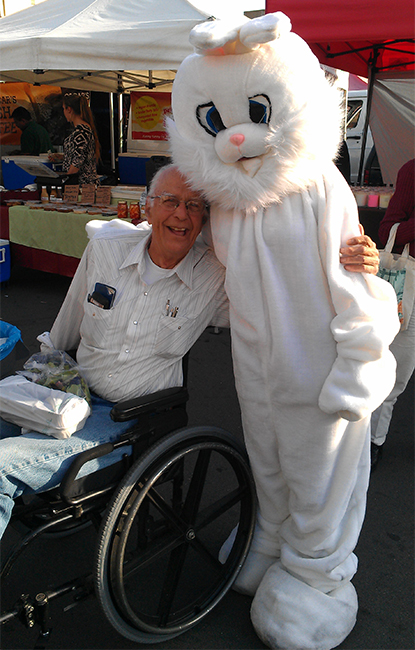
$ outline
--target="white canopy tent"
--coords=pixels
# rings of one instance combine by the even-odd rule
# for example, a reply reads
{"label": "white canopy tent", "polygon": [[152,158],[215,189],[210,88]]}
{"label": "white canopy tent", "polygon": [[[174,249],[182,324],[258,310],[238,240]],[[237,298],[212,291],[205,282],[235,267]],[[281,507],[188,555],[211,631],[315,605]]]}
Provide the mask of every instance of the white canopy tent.
{"label": "white canopy tent", "polygon": [[[206,20],[239,13],[243,20],[243,11],[238,0],[108,0],[48,0],[0,20],[0,81],[19,82],[110,93],[110,113],[114,114],[113,93],[117,93],[120,100],[122,93],[143,89],[170,90],[175,72],[184,58],[194,50],[189,42],[189,31],[197,24]],[[115,169],[114,120],[110,119],[112,168]],[[118,114],[122,116],[121,105]]]}
{"label": "white canopy tent", "polygon": [[0,20],[0,81],[21,81],[94,91],[125,92],[142,87],[156,87],[173,79],[174,74],[183,59],[193,51],[188,39],[189,33],[193,26],[212,17],[211,11],[214,7],[217,19],[223,17],[232,9],[233,13],[238,10],[233,0],[207,2],[203,0],[121,0],[49,0]]}

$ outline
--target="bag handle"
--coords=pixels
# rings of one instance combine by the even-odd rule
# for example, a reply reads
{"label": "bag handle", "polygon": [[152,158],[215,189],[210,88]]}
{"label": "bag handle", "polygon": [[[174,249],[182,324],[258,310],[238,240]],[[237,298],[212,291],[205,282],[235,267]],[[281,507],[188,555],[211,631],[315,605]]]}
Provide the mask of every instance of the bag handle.
{"label": "bag handle", "polygon": [[[385,252],[391,253],[395,243],[396,236],[397,230],[402,222],[397,222],[392,225],[386,245],[384,249]],[[410,245],[408,242],[403,249],[402,254],[401,252],[401,257],[405,258],[409,258],[409,251]]]}
{"label": "bag handle", "polygon": [[404,258],[409,258],[409,249],[410,245],[411,244],[407,243],[404,248],[401,254],[401,257]]}
{"label": "bag handle", "polygon": [[[400,221],[392,225],[387,242],[384,249],[385,252],[391,253],[395,243],[395,241],[397,230],[400,225]],[[408,250],[409,252],[409,247]]]}

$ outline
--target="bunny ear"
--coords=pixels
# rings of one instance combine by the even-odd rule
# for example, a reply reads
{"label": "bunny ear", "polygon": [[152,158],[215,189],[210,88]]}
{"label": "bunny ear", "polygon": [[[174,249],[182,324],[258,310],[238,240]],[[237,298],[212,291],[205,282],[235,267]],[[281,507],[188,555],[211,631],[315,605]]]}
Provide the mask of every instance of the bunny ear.
{"label": "bunny ear", "polygon": [[190,42],[195,48],[197,52],[204,54],[211,53],[222,48],[231,43],[235,43],[238,39],[240,25],[230,25],[227,21],[221,20],[212,20],[197,25],[191,30],[189,38]]}
{"label": "bunny ear", "polygon": [[244,21],[237,24],[228,22],[227,20],[214,20],[205,22],[195,26],[191,31],[189,37],[190,43],[194,46],[197,53],[207,55],[211,55],[242,54],[258,48],[260,42],[251,44],[241,42],[239,35],[242,27],[252,22],[246,17]]}
{"label": "bunny ear", "polygon": [[244,23],[236,25],[223,20],[217,20],[207,21],[196,26],[191,30],[189,38],[197,53],[207,55],[241,54],[257,49],[262,44],[277,39],[291,30],[291,23],[288,17],[279,11],[275,13],[268,14],[252,20],[247,19]]}
{"label": "bunny ear", "polygon": [[241,42],[249,49],[253,49],[261,44],[278,39],[291,31],[291,21],[286,15],[281,12],[276,12],[253,19],[241,27],[239,37]]}

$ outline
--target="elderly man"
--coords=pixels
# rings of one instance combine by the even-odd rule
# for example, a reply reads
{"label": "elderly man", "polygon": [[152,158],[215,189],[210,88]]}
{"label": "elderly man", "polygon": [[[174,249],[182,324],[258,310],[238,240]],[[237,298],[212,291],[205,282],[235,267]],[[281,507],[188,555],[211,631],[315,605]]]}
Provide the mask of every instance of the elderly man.
{"label": "elderly man", "polygon": [[[147,223],[131,229],[101,228],[88,245],[49,336],[42,335],[39,340],[48,340],[55,349],[77,349],[77,360],[92,392],[92,413],[83,429],[62,441],[34,431],[21,435],[17,426],[2,421],[0,448],[0,537],[6,528],[13,506],[13,499],[22,494],[44,491],[59,484],[73,457],[86,449],[114,440],[129,427],[129,423],[114,423],[109,414],[114,402],[182,384],[182,358],[208,325],[228,326],[228,304],[223,284],[225,271],[209,247],[197,239],[207,215],[205,202],[199,194],[189,188],[185,179],[173,165],[160,169],[151,184],[146,205]],[[357,238],[345,252],[351,268],[376,270],[376,253],[365,238]],[[80,475],[89,473],[117,461],[126,452],[124,448],[86,464]],[[108,288],[112,297],[108,302]]]}

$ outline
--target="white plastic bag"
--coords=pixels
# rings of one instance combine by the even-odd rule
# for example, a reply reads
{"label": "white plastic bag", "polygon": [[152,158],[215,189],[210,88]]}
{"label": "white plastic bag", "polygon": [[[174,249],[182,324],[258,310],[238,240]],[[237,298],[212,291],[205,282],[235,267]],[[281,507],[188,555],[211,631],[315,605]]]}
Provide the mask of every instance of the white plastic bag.
{"label": "white plastic bag", "polygon": [[16,373],[25,377],[31,381],[55,390],[71,393],[86,400],[91,406],[91,398],[89,389],[87,383],[79,369],[77,364],[66,352],[49,348],[43,351],[34,354],[24,363],[23,370]]}
{"label": "white plastic bag", "polygon": [[70,437],[73,433],[83,428],[90,413],[90,407],[85,399],[69,393],[52,389],[30,381],[21,375],[14,375],[0,381],[0,414],[3,419],[29,430],[35,431],[61,439]]}

